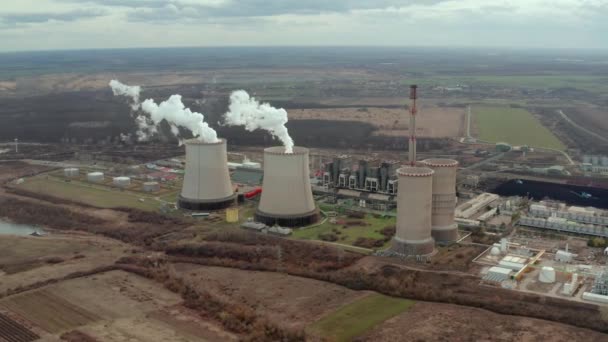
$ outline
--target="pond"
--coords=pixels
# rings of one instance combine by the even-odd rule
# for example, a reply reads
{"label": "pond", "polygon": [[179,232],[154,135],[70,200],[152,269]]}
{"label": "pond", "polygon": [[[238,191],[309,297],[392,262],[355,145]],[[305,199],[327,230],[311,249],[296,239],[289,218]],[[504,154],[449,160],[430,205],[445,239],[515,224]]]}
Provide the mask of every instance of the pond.
{"label": "pond", "polygon": [[35,232],[44,233],[42,229],[32,226],[28,225],[17,224],[1,220],[0,219],[0,235],[13,235],[26,236],[30,235]]}

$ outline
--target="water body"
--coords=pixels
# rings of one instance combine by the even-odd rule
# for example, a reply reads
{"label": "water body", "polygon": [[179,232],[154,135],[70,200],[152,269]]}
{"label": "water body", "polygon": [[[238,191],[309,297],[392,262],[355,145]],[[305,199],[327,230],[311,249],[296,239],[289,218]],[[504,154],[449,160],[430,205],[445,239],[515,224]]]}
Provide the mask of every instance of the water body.
{"label": "water body", "polygon": [[546,198],[564,202],[570,205],[581,206],[590,206],[604,209],[608,209],[608,189],[596,188],[581,186],[561,184],[557,184],[544,182],[523,180],[523,181],[512,180],[498,186],[491,192],[503,196],[516,196],[529,197],[535,200],[542,200]]}
{"label": "water body", "polygon": [[35,232],[43,233],[43,230],[33,226],[27,225],[16,224],[0,220],[0,235],[10,235],[27,236]]}

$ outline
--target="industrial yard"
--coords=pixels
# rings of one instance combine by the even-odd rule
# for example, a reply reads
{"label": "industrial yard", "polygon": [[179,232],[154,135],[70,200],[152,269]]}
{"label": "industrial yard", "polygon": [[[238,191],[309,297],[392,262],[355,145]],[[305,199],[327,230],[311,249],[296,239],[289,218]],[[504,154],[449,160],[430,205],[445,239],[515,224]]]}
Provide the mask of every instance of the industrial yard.
{"label": "industrial yard", "polygon": [[[30,105],[14,97],[9,110],[33,110],[59,92],[78,89],[82,98],[94,97],[101,104],[95,111],[103,112],[95,122],[70,122],[66,131],[50,131],[38,142],[11,140],[0,147],[0,340],[19,341],[306,341],[395,341],[440,341],[463,335],[463,340],[605,340],[608,329],[608,208],[604,203],[608,153],[593,134],[566,134],[577,127],[558,120],[558,106],[586,127],[598,120],[600,111],[595,105],[571,111],[565,98],[550,104],[556,90],[541,90],[537,82],[563,86],[563,79],[522,79],[532,88],[514,89],[517,78],[475,76],[421,77],[429,72],[414,63],[406,78],[394,74],[399,67],[377,61],[359,69],[352,65],[334,70],[287,68],[223,69],[177,74],[150,71],[117,73],[131,83],[108,88],[108,75],[30,76],[22,80],[38,92]],[[580,84],[589,92],[598,79],[585,77]],[[87,101],[73,100],[74,110],[86,111]],[[217,78],[219,82],[199,84],[201,77]],[[583,149],[589,138],[598,143],[592,150]],[[136,82],[141,82],[141,94],[131,95]],[[594,91],[584,100],[599,101]],[[148,141],[137,141],[142,134],[150,134]],[[66,104],[76,95],[64,93]],[[159,108],[178,108],[168,114]],[[421,79],[417,86],[406,80]]]}

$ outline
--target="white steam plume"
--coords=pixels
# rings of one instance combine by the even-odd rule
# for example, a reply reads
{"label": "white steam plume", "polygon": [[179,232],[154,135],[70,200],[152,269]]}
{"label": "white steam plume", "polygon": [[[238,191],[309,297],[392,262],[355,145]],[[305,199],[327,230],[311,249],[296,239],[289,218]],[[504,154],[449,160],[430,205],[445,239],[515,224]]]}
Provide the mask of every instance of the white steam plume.
{"label": "white steam plume", "polygon": [[280,140],[285,147],[285,153],[293,153],[294,142],[290,136],[285,125],[288,121],[287,111],[282,108],[278,109],[267,103],[260,103],[243,90],[233,91],[230,97],[229,111],[225,115],[225,124],[232,126],[244,126],[249,132],[258,129],[264,129]]}
{"label": "white steam plume", "polygon": [[217,133],[213,128],[209,127],[208,123],[204,122],[204,117],[202,113],[193,112],[183,104],[181,95],[172,95],[168,100],[157,105],[152,98],[140,103],[140,99],[141,86],[128,86],[116,80],[112,80],[109,84],[115,96],[124,96],[129,97],[132,101],[131,107],[134,112],[141,108],[144,113],[135,117],[135,122],[138,128],[136,134],[139,141],[147,141],[151,137],[158,133],[158,126],[164,120],[168,121],[172,134],[179,138],[179,127],[183,127],[191,131],[193,135],[201,141],[213,143],[218,141]]}
{"label": "white steam plume", "polygon": [[[181,95],[172,95],[169,99],[163,102],[159,105],[155,103],[153,99],[148,99],[143,102],[141,106],[142,110],[150,115],[151,124],[147,119],[145,124],[152,125],[156,128],[164,119],[169,123],[173,134],[179,133],[178,126],[183,127],[191,131],[193,135],[203,142],[212,143],[218,142],[217,132],[205,122],[203,114],[197,112],[193,112],[183,104]],[[146,129],[143,125],[139,127]]]}
{"label": "white steam plume", "polygon": [[132,100],[131,107],[133,111],[138,110],[140,105],[139,99],[141,90],[141,86],[129,86],[122,83],[116,80],[111,80],[109,84],[115,96],[124,96],[128,97]]}

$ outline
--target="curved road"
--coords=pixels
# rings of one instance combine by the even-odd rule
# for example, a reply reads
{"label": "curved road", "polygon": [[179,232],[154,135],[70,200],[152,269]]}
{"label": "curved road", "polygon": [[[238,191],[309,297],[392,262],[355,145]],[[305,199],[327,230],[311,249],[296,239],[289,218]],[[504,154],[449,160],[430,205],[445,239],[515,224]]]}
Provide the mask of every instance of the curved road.
{"label": "curved road", "polygon": [[558,110],[557,112],[563,119],[576,128],[596,138],[607,143],[608,143],[608,138],[589,130],[581,126],[570,119],[562,110]]}

